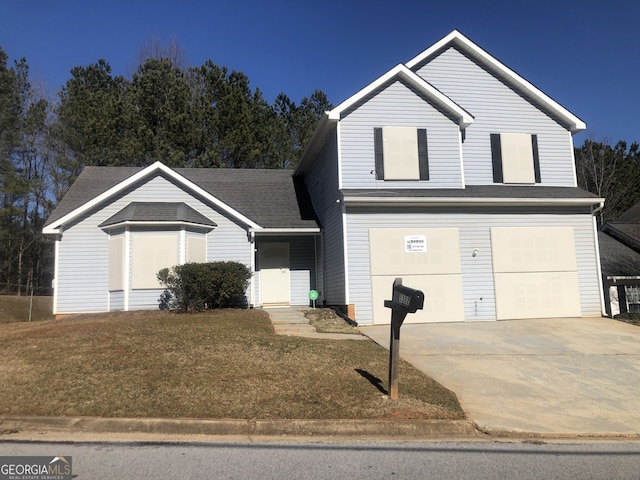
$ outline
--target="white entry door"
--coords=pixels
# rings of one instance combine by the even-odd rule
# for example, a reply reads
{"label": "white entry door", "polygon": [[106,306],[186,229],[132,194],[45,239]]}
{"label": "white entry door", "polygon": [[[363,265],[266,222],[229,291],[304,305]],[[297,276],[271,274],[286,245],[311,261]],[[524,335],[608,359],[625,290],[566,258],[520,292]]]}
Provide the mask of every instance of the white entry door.
{"label": "white entry door", "polygon": [[290,304],[290,247],[288,242],[270,243],[262,243],[259,247],[260,277],[260,285],[261,301],[263,305],[286,305]]}

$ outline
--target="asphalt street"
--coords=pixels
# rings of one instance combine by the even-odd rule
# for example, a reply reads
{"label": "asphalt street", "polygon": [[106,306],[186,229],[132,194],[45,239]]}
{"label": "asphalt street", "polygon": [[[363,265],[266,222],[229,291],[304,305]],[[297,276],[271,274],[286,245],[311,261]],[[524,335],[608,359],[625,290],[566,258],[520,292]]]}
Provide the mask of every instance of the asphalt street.
{"label": "asphalt street", "polygon": [[346,479],[355,480],[428,478],[433,479],[564,479],[569,478],[592,479],[640,479],[640,442],[580,443],[460,442],[418,442],[396,443],[361,442],[273,443],[148,444],[134,443],[34,443],[0,442],[0,456],[43,455],[72,457],[73,479],[107,480],[124,478],[139,479],[261,479]]}

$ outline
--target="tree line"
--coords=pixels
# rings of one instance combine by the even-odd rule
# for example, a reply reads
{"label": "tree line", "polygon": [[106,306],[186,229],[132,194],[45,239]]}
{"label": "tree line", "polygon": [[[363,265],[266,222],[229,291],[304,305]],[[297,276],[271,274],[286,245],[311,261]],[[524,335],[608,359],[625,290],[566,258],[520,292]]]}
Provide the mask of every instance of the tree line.
{"label": "tree line", "polygon": [[289,169],[295,167],[323,112],[331,107],[324,92],[316,90],[296,104],[283,91],[269,104],[258,87],[253,90],[246,75],[208,61],[197,67],[186,67],[177,48],[159,49],[153,45],[141,54],[138,68],[130,77],[114,75],[107,60],[73,68],[67,81],[52,102],[30,82],[28,63],[24,58],[10,65],[7,54],[0,46],[0,293],[22,294],[33,291],[44,292],[50,287],[52,275],[52,246],[41,232],[46,218],[85,166],[144,166],[160,161],[172,167],[239,168],[270,168]]}
{"label": "tree line", "polygon": [[636,203],[640,201],[640,145],[636,142],[629,144],[622,140],[613,145],[606,141],[597,141],[591,137],[584,141],[583,145],[575,149],[576,172],[578,186],[605,199],[605,206],[598,214],[598,220],[599,226],[608,221],[614,220]]}
{"label": "tree line", "polygon": [[[42,227],[49,214],[85,166],[145,166],[159,160],[172,167],[245,168],[291,168],[295,167],[323,112],[332,107],[323,91],[316,90],[297,104],[281,92],[271,104],[265,100],[259,88],[251,89],[248,76],[208,61],[197,67],[185,67],[184,56],[175,43],[166,48],[150,42],[141,52],[137,68],[130,77],[114,75],[108,61],[100,60],[93,64],[75,67],[53,101],[30,81],[28,64],[24,58],[9,65],[7,53],[0,47],[0,293],[23,294],[29,292],[46,293],[50,289],[53,264],[53,249],[50,241],[42,236]],[[588,139],[574,151],[578,186],[606,199],[605,207],[599,214],[599,224],[613,219],[640,200],[640,146],[636,143],[598,141]]]}

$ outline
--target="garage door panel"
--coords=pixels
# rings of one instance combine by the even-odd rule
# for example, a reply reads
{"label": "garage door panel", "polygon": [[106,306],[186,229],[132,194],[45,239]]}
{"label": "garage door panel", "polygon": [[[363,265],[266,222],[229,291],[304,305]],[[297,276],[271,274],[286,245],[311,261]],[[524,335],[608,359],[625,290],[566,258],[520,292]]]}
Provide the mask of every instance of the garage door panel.
{"label": "garage door panel", "polygon": [[[464,321],[464,310],[462,294],[462,279],[460,274],[453,274],[449,275],[403,275],[403,285],[422,291],[425,295],[424,309],[407,315],[405,323],[443,322]],[[379,275],[372,278],[372,292],[374,324],[390,324],[391,309],[384,307],[384,301],[391,299],[393,283],[396,277],[395,275]]]}
{"label": "garage door panel", "polygon": [[440,228],[436,229],[420,228],[391,228],[387,229],[369,229],[371,275],[394,275],[399,276],[417,274],[457,274],[461,272],[460,261],[458,228]]}
{"label": "garage door panel", "polygon": [[496,292],[496,308],[498,320],[508,319],[529,318],[574,317],[581,316],[578,276],[576,272],[538,272],[534,273],[495,273],[494,277]]}
{"label": "garage door panel", "polygon": [[556,271],[576,271],[577,267],[576,262],[574,232],[572,227],[492,227],[491,234],[494,272],[533,272]]}

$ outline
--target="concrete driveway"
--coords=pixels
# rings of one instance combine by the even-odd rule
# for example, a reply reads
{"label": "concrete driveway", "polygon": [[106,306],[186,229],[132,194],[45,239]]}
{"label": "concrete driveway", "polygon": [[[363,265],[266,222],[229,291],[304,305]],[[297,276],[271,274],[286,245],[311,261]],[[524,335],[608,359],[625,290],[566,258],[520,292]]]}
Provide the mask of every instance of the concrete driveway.
{"label": "concrete driveway", "polygon": [[[494,434],[509,433],[529,433],[556,436],[591,435],[640,436],[640,327],[605,318],[565,318],[463,323],[409,324],[402,325],[400,339],[400,356],[457,394],[463,408],[469,417],[480,429]],[[361,326],[361,331],[385,348],[389,348],[390,326]],[[399,372],[399,391],[402,395],[402,371]]]}

